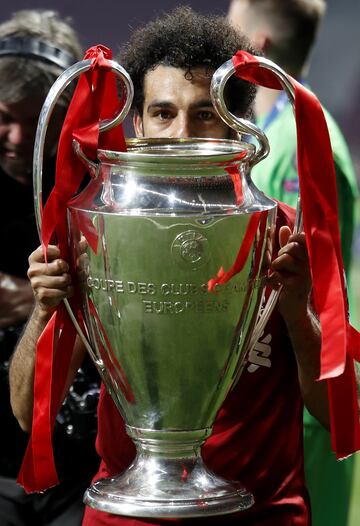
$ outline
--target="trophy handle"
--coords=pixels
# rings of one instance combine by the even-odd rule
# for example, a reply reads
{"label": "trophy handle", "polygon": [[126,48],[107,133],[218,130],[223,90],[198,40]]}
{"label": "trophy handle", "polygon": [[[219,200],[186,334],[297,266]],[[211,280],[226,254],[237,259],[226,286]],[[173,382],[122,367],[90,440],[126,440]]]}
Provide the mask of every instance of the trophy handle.
{"label": "trophy handle", "polygon": [[[61,94],[73,80],[90,69],[92,65],[92,59],[86,59],[76,63],[64,71],[57,79],[49,91],[42,108],[39,117],[35,139],[33,162],[33,179],[34,201],[35,216],[40,240],[41,240],[42,206],[42,182],[43,160],[44,147],[46,135],[50,119],[56,104]],[[119,77],[125,86],[126,98],[124,106],[118,114],[112,119],[106,119],[101,121],[99,125],[100,132],[106,131],[121,123],[129,112],[132,103],[134,92],[133,85],[130,76],[123,67],[113,60],[108,60],[112,71]],[[97,366],[101,375],[103,367],[91,346],[87,337],[82,330],[75,316],[67,299],[63,299],[64,303],[68,313],[81,339],[90,355]],[[83,160],[93,176],[97,173],[97,164],[91,161],[83,154]]]}
{"label": "trophy handle", "polygon": [[[228,110],[224,98],[224,89],[227,81],[237,70],[232,60],[228,60],[215,71],[212,79],[210,91],[213,104],[219,115],[225,123],[237,132],[255,137],[259,144],[259,146],[249,164],[253,166],[259,162],[267,156],[270,150],[268,139],[261,129],[251,122],[245,119],[236,116]],[[279,289],[270,293],[268,300],[262,312],[260,312],[248,345],[247,353],[251,351],[260,337],[265,327],[276,304],[282,288],[281,286]],[[295,95],[294,88],[289,77],[284,70],[270,60],[262,57],[256,57],[259,67],[267,69],[275,74],[287,95],[294,111],[295,109]],[[296,233],[302,230],[302,213],[300,197],[298,195],[295,222],[293,233]]]}
{"label": "trophy handle", "polygon": [[210,89],[210,93],[213,104],[217,112],[222,119],[229,127],[233,129],[239,134],[249,135],[255,138],[259,144],[258,148],[250,159],[250,165],[253,166],[259,162],[267,156],[270,150],[268,139],[262,130],[252,122],[246,119],[238,117],[228,110],[227,106],[224,99],[224,92],[225,86],[230,77],[237,71],[231,59],[226,62],[215,71],[212,78]]}

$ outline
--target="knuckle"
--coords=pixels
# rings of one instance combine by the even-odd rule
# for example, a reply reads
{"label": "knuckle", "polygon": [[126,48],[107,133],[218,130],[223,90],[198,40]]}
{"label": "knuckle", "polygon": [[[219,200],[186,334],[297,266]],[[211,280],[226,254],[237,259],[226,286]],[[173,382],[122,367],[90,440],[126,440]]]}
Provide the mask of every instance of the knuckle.
{"label": "knuckle", "polygon": [[28,261],[30,265],[33,262],[39,261],[41,259],[42,255],[42,248],[41,246],[32,252],[28,258]]}
{"label": "knuckle", "polygon": [[299,245],[297,241],[295,240],[291,241],[288,245],[288,252],[292,252],[292,251],[296,250]]}
{"label": "knuckle", "polygon": [[71,284],[71,279],[69,274],[65,273],[59,279],[59,285],[62,287],[67,286]]}
{"label": "knuckle", "polygon": [[54,262],[54,271],[60,274],[61,273],[66,272],[68,269],[67,263],[64,260],[60,259],[56,259]]}
{"label": "knuckle", "polygon": [[31,279],[36,276],[40,276],[38,275],[41,274],[39,267],[39,264],[31,264],[29,268],[28,267],[27,275],[29,279]]}
{"label": "knuckle", "polygon": [[32,276],[30,279],[31,285],[34,290],[36,290],[37,294],[39,294],[40,290],[43,288],[42,283],[42,279],[37,276]]}

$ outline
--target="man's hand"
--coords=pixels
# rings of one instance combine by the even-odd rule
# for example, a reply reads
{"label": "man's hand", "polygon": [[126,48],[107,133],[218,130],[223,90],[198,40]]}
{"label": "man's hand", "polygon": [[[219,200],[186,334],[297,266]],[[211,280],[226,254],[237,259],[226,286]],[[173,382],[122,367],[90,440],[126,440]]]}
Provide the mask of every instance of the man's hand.
{"label": "man's hand", "polygon": [[288,226],[282,226],[279,232],[280,249],[277,257],[272,263],[271,267],[273,272],[269,279],[269,284],[276,289],[282,285],[282,289],[279,298],[278,308],[286,323],[295,323],[303,318],[308,311],[309,301],[309,296],[311,289],[311,277],[305,237],[305,233],[293,234]]}
{"label": "man's hand", "polygon": [[[35,308],[15,349],[10,366],[9,375],[11,403],[14,414],[23,430],[30,432],[32,424],[34,387],[34,373],[37,342],[53,311],[60,302],[73,294],[70,276],[68,272],[68,264],[60,258],[60,251],[56,246],[50,245],[47,251],[48,262],[46,264],[41,246],[29,256],[29,267],[28,274],[35,297]],[[70,367],[66,387],[66,391],[71,384],[83,358],[85,350],[82,344],[77,340]]]}
{"label": "man's hand", "polygon": [[4,328],[18,325],[26,320],[29,316],[33,308],[34,300],[30,284],[28,280],[4,273],[0,271],[0,328]]}
{"label": "man's hand", "polygon": [[312,284],[305,237],[304,233],[293,235],[288,227],[282,227],[279,232],[280,249],[277,258],[273,261],[271,266],[273,273],[270,278],[270,285],[274,288],[282,287],[279,299],[278,308],[286,324],[289,336],[291,340],[297,363],[299,383],[303,399],[311,414],[316,417],[325,428],[329,429],[329,414],[326,382],[317,382],[320,370],[320,359],[321,337],[319,322],[312,309],[309,299]]}
{"label": "man's hand", "polygon": [[58,247],[54,245],[49,245],[47,251],[47,264],[45,261],[42,246],[35,250],[29,257],[29,264],[28,275],[35,298],[38,315],[47,318],[64,298],[72,297],[73,292],[73,288],[71,284],[71,278],[68,272],[69,268],[68,264],[60,258],[60,251]]}

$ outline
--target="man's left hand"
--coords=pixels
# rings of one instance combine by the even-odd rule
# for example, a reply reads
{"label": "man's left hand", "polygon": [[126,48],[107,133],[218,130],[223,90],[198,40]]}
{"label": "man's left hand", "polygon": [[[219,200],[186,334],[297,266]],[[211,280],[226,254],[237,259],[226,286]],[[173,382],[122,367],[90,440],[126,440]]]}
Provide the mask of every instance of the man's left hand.
{"label": "man's left hand", "polygon": [[272,273],[269,279],[269,284],[275,289],[282,285],[278,306],[280,312],[286,322],[295,322],[303,317],[306,312],[307,312],[311,287],[311,278],[308,255],[304,233],[292,234],[289,227],[285,226],[280,228],[279,235],[280,249],[277,256],[272,263],[271,267]]}

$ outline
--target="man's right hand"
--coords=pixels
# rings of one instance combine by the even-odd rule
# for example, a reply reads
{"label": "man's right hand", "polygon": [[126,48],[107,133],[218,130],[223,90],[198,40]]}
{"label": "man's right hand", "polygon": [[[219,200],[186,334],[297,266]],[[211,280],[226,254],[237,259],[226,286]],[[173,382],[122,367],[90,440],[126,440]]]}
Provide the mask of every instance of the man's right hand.
{"label": "man's right hand", "polygon": [[[10,364],[9,375],[11,404],[13,412],[23,430],[30,433],[32,425],[34,388],[34,377],[37,343],[53,311],[60,302],[73,294],[68,264],[60,258],[60,250],[55,245],[50,245],[47,250],[47,264],[41,246],[29,256],[29,267],[28,274],[35,297],[36,305],[34,310],[17,345]],[[81,363],[85,352],[84,346],[77,340],[69,369],[64,396],[72,382]]]}
{"label": "man's right hand", "polygon": [[60,259],[60,251],[58,247],[54,245],[49,245],[47,249],[47,264],[45,261],[43,250],[41,246],[36,249],[29,257],[29,265],[28,274],[36,301],[38,314],[41,316],[48,317],[62,300],[72,296],[73,290],[68,264],[64,260]]}

